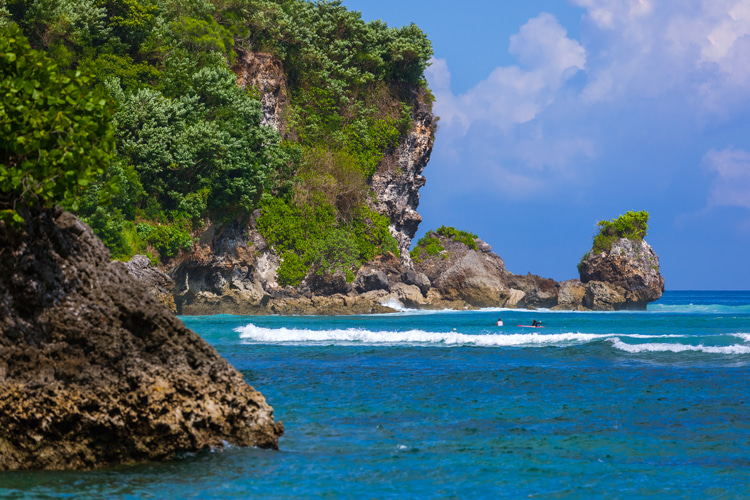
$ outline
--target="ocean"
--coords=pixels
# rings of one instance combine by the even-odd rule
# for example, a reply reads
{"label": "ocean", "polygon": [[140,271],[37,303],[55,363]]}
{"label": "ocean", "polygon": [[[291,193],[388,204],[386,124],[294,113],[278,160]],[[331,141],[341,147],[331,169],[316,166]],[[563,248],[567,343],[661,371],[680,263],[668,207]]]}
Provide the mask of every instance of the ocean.
{"label": "ocean", "polygon": [[[286,428],[279,451],[237,448],[186,455],[171,462],[118,467],[88,472],[0,472],[0,498],[167,498],[234,499],[255,497],[278,498],[697,498],[750,498],[750,292],[668,292],[644,312],[573,312],[502,310],[424,312],[405,310],[396,314],[347,317],[210,316],[181,318],[243,373],[245,380],[263,393]],[[544,329],[516,327],[540,320]],[[505,327],[493,326],[502,317]]]}

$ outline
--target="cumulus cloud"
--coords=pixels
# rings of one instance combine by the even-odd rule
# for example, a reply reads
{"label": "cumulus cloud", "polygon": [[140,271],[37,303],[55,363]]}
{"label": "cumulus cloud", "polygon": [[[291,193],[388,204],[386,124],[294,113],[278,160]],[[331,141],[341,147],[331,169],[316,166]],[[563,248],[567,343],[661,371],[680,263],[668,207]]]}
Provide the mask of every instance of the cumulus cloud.
{"label": "cumulus cloud", "polygon": [[499,129],[506,130],[513,125],[531,121],[554,100],[556,93],[566,80],[585,67],[586,58],[585,51],[577,41],[567,38],[567,33],[554,16],[544,13],[522,26],[519,32],[510,38],[510,53],[516,56],[524,67],[517,66],[497,67],[488,77],[464,94],[455,97],[450,90],[450,74],[446,60],[434,59],[427,71],[427,77],[436,96],[436,112],[441,118],[441,127],[453,129],[451,135],[464,135],[471,125],[478,122],[485,122]]}
{"label": "cumulus cloud", "polygon": [[747,102],[747,91],[750,86],[750,67],[746,62],[750,52],[750,0],[682,0],[678,2],[653,2],[649,0],[571,0],[575,4],[586,9],[583,28],[590,42],[587,46],[591,68],[588,75],[588,83],[582,95],[583,101],[589,103],[604,101],[614,102],[628,98],[650,98],[677,93],[700,113],[721,114],[731,113],[739,102]]}
{"label": "cumulus cloud", "polygon": [[720,151],[711,150],[706,154],[704,159],[708,168],[715,176],[710,189],[709,206],[731,206],[742,207],[750,209],[750,152],[739,149],[728,148]]}

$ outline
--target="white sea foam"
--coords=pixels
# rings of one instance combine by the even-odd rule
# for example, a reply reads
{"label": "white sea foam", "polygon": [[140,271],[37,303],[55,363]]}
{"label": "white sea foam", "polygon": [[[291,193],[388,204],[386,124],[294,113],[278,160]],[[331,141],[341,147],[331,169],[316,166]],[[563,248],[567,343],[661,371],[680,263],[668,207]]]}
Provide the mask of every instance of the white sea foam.
{"label": "white sea foam", "polygon": [[700,352],[714,354],[750,354],[750,346],[739,345],[719,346],[692,345],[668,343],[653,343],[631,344],[624,343],[617,337],[608,339],[615,348],[631,353],[656,352],[672,352],[676,353],[687,352]]}
{"label": "white sea foam", "polygon": [[498,346],[551,345],[560,344],[583,343],[612,337],[612,335],[577,333],[541,334],[537,333],[519,334],[488,334],[470,335],[457,332],[429,332],[421,330],[397,331],[373,331],[362,329],[314,330],[304,329],[277,328],[271,329],[250,324],[236,329],[242,339],[253,342],[266,343],[358,343],[384,345],[382,344],[433,344],[456,345]]}
{"label": "white sea foam", "polygon": [[747,342],[750,342],[750,334],[746,333],[736,333],[731,335],[742,339]]}

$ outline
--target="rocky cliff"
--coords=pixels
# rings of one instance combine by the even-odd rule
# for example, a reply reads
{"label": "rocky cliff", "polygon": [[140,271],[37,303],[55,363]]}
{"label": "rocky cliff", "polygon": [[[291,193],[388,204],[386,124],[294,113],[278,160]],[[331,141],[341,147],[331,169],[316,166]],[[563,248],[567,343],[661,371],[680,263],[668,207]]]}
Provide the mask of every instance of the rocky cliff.
{"label": "rocky cliff", "polygon": [[419,202],[419,189],[425,185],[426,180],[421,174],[429,161],[434,142],[435,123],[430,107],[425,100],[425,89],[412,92],[414,107],[412,115],[412,127],[408,135],[395,151],[385,157],[379,166],[377,173],[373,176],[370,183],[375,195],[374,208],[379,212],[388,216],[391,221],[391,232],[397,239],[402,260],[405,266],[411,267],[411,260],[409,254],[411,243],[422,220],[417,210]]}
{"label": "rocky cliff", "polygon": [[0,469],[35,469],[92,468],[104,465],[171,458],[177,453],[231,445],[276,448],[284,427],[273,420],[273,411],[261,394],[243,382],[242,376],[209,345],[186,327],[132,276],[123,263],[110,261],[110,254],[88,226],[69,213],[59,209],[24,215],[27,220],[21,232],[0,225],[0,264]]}
{"label": "rocky cliff", "polygon": [[[208,222],[193,251],[174,262],[169,272],[175,282],[176,308],[180,314],[207,314],[228,313],[237,314],[292,313],[299,314],[355,312],[381,312],[393,310],[380,305],[380,298],[345,302],[342,298],[332,301],[328,297],[335,295],[345,296],[355,289],[341,277],[325,277],[325,284],[317,277],[312,277],[297,288],[281,289],[275,275],[281,260],[255,228],[257,213],[250,217],[223,223]],[[412,270],[408,249],[422,219],[416,210],[419,202],[419,190],[425,183],[425,178],[421,175],[429,160],[434,141],[434,120],[424,89],[414,89],[410,91],[412,109],[412,125],[406,137],[391,151],[386,154],[369,182],[374,194],[370,202],[373,209],[389,217],[391,223],[389,229],[398,242],[401,258],[400,269],[389,274],[389,282],[395,285],[416,288],[398,292],[408,302],[422,295],[426,280],[416,275],[402,279],[403,274]],[[288,104],[286,78],[282,63],[270,55],[239,50],[234,70],[238,76],[238,85],[243,88],[251,87],[259,91],[263,108],[262,124],[272,126],[288,137],[293,133],[287,129],[285,116]]]}

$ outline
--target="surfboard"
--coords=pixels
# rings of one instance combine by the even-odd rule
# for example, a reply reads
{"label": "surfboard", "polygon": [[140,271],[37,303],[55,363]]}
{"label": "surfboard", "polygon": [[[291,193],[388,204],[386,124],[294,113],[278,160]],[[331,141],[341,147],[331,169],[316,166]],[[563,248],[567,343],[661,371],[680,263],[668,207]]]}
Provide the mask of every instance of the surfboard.
{"label": "surfboard", "polygon": [[541,326],[525,325],[517,325],[517,327],[535,328],[544,328],[544,326],[540,325]]}

